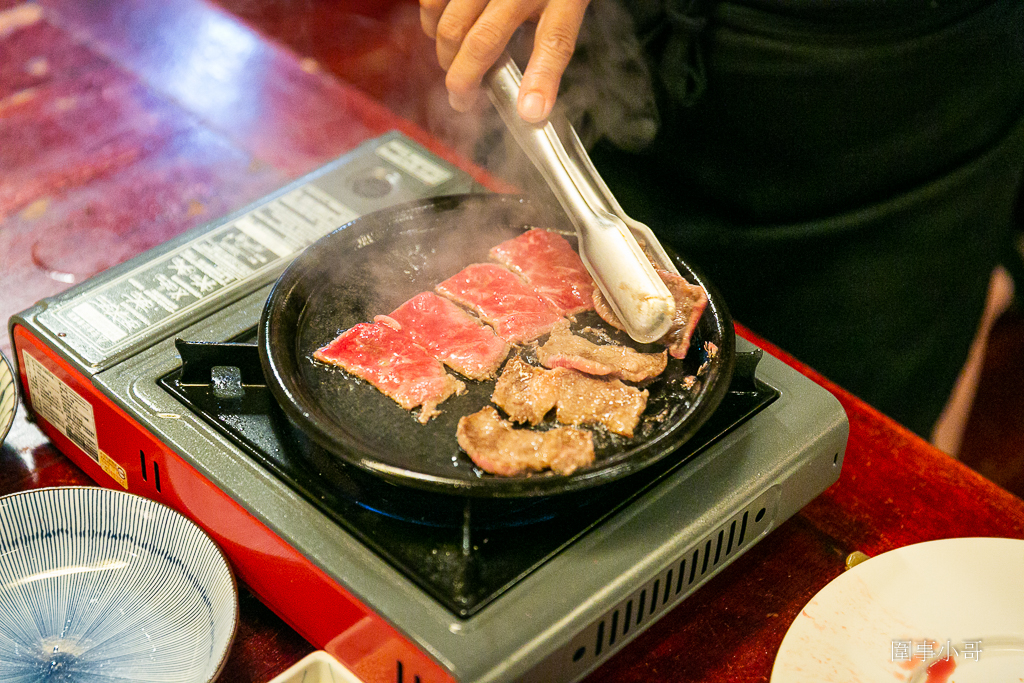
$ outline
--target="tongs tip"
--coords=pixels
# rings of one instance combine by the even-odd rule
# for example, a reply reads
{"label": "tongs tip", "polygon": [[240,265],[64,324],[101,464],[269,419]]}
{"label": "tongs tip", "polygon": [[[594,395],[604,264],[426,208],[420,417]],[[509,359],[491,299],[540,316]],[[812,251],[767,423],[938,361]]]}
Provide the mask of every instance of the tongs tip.
{"label": "tongs tip", "polygon": [[640,306],[639,319],[648,321],[646,325],[636,326],[629,332],[631,338],[640,343],[653,343],[663,338],[670,330],[673,319],[674,302],[670,298],[667,302],[662,299],[649,301],[649,307],[646,302]]}

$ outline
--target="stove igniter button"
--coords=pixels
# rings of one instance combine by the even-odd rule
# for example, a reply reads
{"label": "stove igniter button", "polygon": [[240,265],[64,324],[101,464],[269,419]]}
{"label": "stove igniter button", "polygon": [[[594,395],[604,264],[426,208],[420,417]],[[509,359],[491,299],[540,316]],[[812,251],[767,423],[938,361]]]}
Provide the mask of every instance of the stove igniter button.
{"label": "stove igniter button", "polygon": [[398,174],[387,170],[381,167],[377,167],[368,173],[355,178],[352,183],[352,188],[355,193],[366,198],[380,198],[389,194],[399,179]]}

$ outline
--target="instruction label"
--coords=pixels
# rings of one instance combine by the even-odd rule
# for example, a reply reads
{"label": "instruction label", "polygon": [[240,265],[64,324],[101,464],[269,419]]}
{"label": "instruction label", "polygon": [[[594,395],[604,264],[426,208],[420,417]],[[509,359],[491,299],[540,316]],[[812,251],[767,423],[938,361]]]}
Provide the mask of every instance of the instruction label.
{"label": "instruction label", "polygon": [[287,193],[121,276],[106,282],[41,313],[38,320],[53,331],[65,334],[69,343],[81,350],[93,349],[92,355],[107,356],[147,336],[151,328],[181,319],[197,308],[288,262],[303,249],[329,232],[358,217],[357,213],[314,185],[306,185]]}

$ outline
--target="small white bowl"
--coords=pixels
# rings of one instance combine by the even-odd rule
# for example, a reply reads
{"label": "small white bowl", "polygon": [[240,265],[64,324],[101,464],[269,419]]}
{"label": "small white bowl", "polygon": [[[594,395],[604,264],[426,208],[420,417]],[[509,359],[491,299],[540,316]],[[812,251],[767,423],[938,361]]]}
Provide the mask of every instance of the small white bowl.
{"label": "small white bowl", "polygon": [[272,679],[269,683],[363,683],[360,679],[325,651],[319,650],[311,653],[278,676]]}
{"label": "small white bowl", "polygon": [[213,541],[194,523],[165,505],[125,492],[93,487],[60,487],[21,492],[0,498],[0,680],[30,683],[98,683],[119,680],[152,683],[208,683],[216,679],[226,661],[238,622],[237,585],[226,558]]}

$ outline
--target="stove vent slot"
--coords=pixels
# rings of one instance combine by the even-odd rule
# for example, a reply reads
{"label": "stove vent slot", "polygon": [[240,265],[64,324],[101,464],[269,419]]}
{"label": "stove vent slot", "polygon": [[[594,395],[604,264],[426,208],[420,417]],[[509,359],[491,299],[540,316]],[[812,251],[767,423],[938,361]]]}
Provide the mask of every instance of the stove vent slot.
{"label": "stove vent slot", "polygon": [[[146,483],[150,481],[145,451],[140,449],[139,454],[142,480]],[[153,484],[157,492],[161,492],[161,485],[159,463],[154,459],[152,458]]]}
{"label": "stove vent slot", "polygon": [[398,659],[396,670],[396,683],[422,683],[420,675],[414,675],[407,680],[405,673],[405,668],[402,661]]}
{"label": "stove vent slot", "polygon": [[549,680],[557,674],[566,680],[578,680],[645,629],[665,612],[681,601],[771,529],[777,507],[778,491],[774,486],[709,535],[685,551],[656,576],[579,634],[565,647],[552,655],[527,678],[531,681]]}

